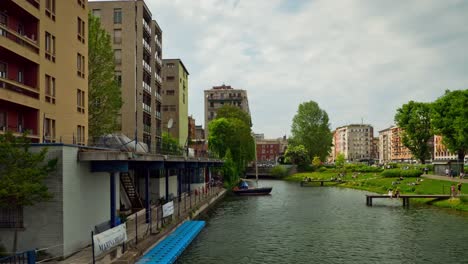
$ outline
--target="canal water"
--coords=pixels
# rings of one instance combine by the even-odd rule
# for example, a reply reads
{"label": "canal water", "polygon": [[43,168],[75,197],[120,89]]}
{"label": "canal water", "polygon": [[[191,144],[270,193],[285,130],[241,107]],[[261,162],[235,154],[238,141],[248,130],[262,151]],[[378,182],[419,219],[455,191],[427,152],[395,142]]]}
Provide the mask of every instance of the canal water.
{"label": "canal water", "polygon": [[384,201],[376,200],[373,207],[366,207],[365,202],[365,192],[349,189],[330,187],[300,187],[298,183],[279,181],[260,181],[261,186],[273,186],[272,196],[254,197],[227,197],[212,210],[206,218],[207,226],[180,257],[177,263],[221,263],[225,264],[234,263],[468,263],[468,216],[431,207],[411,205],[409,209],[402,208],[401,201],[393,200]]}

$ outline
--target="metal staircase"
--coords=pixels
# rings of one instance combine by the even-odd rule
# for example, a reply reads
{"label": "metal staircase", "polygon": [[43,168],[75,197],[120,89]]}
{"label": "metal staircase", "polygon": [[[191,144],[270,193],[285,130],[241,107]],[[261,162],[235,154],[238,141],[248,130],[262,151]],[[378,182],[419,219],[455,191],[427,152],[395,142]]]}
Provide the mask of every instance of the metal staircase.
{"label": "metal staircase", "polygon": [[139,209],[144,208],[144,206],[142,200],[141,200],[139,195],[136,190],[132,179],[129,174],[130,173],[120,173],[120,181],[127,195],[127,196],[131,203],[132,209]]}

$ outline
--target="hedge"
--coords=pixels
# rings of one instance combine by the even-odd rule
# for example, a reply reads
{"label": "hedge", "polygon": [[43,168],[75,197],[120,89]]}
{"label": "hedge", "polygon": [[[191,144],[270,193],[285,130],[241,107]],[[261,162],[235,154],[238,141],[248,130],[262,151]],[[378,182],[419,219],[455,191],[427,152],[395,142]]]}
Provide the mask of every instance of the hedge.
{"label": "hedge", "polygon": [[385,170],[380,174],[384,177],[392,177],[394,178],[402,176],[403,177],[419,177],[424,173],[420,170],[414,169],[407,170],[397,169],[389,169]]}

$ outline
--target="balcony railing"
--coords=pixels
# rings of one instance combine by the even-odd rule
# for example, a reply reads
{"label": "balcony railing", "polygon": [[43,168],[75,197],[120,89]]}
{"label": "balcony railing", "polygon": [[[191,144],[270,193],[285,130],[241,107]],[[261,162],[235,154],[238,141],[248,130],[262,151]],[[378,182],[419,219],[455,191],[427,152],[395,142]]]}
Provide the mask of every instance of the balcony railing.
{"label": "balcony railing", "polygon": [[142,63],[144,69],[151,73],[151,69],[152,70],[150,65],[143,60]]}
{"label": "balcony railing", "polygon": [[39,92],[38,90],[18,82],[7,79],[6,79],[4,75],[0,75],[0,89],[5,89],[9,90],[26,95],[27,96],[32,97],[38,99],[39,97]]}
{"label": "balcony railing", "polygon": [[156,46],[157,46],[161,49],[162,49],[162,45],[160,41],[157,37],[156,35],[155,40]]}
{"label": "balcony railing", "polygon": [[155,55],[155,59],[157,63],[156,64],[161,67],[162,65],[162,60],[156,53]]}
{"label": "balcony railing", "polygon": [[155,95],[156,99],[161,102],[162,101],[162,97],[156,90]]}
{"label": "balcony railing", "polygon": [[145,90],[149,92],[150,94],[152,90],[152,89],[150,85],[149,85],[143,81],[142,80],[142,85],[144,89]]}
{"label": "balcony railing", "polygon": [[155,114],[158,119],[161,119],[161,112],[156,111]]}
{"label": "balcony railing", "polygon": [[33,35],[32,39],[25,35],[21,35],[13,30],[12,30],[8,28],[4,25],[0,24],[0,36],[7,38],[23,46],[33,52],[39,54],[39,46],[37,41]]}
{"label": "balcony railing", "polygon": [[39,138],[39,136],[35,130],[36,129],[29,128],[22,125],[14,126],[8,126],[0,125],[0,133],[11,132],[16,135],[18,134],[27,133],[29,138]]}
{"label": "balcony railing", "polygon": [[145,28],[150,35],[151,33],[151,29],[147,22],[146,23],[145,19],[142,19],[143,23],[144,30]]}
{"label": "balcony railing", "polygon": [[151,126],[149,125],[144,124],[143,128],[144,132],[149,133],[151,133]]}
{"label": "balcony railing", "polygon": [[160,84],[162,83],[162,79],[155,71],[155,77],[156,81]]}
{"label": "balcony railing", "polygon": [[145,49],[151,53],[151,46],[147,43],[145,39],[144,40],[143,38],[142,43]]}
{"label": "balcony railing", "polygon": [[142,103],[143,110],[148,113],[151,114],[151,106],[148,105],[144,103]]}

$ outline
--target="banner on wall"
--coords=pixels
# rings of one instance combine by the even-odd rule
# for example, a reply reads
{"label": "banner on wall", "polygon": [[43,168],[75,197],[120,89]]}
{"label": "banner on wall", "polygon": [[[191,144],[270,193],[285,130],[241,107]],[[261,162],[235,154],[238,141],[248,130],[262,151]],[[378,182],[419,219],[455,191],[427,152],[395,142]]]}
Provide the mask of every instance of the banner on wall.
{"label": "banner on wall", "polygon": [[171,202],[169,202],[163,205],[163,217],[166,217],[172,215],[174,212],[174,204],[172,200]]}
{"label": "banner on wall", "polygon": [[94,252],[95,256],[99,256],[99,255],[108,251],[117,246],[122,244],[127,241],[126,224],[122,224],[99,234],[93,236],[94,248]]}

